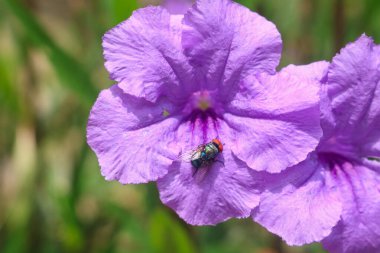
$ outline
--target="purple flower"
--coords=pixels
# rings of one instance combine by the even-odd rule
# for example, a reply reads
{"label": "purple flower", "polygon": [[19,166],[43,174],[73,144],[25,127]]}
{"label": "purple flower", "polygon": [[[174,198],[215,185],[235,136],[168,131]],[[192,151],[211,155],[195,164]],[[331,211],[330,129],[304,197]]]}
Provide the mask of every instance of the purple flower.
{"label": "purple flower", "polygon": [[[197,225],[214,224],[232,217],[248,217],[259,201],[258,171],[278,172],[305,159],[308,153],[314,150],[322,133],[319,123],[319,86],[314,77],[323,63],[300,67],[292,66],[275,75],[281,52],[281,38],[274,25],[262,17],[229,0],[200,0],[183,15],[172,15],[163,7],[149,7],[135,11],[131,18],[106,33],[103,39],[105,65],[116,85],[101,92],[91,112],[87,130],[88,143],[98,156],[102,174],[108,180],[116,180],[124,184],[157,181],[161,201],[172,208],[188,223]],[[202,168],[193,176],[195,170],[190,163],[177,159],[180,154],[208,142],[217,136],[224,144],[224,150],[217,158],[223,162],[215,162],[207,168]]]}
{"label": "purple flower", "polygon": [[191,8],[192,4],[192,1],[190,0],[162,0],[162,5],[172,14],[182,14],[186,13],[189,8]]}
{"label": "purple flower", "polygon": [[340,252],[351,253],[358,252],[373,253],[380,252],[380,160],[376,161],[376,157],[380,158],[380,47],[375,45],[371,39],[363,35],[355,42],[345,47],[333,60],[328,69],[328,73],[322,85],[321,101],[322,105],[322,127],[324,131],[324,135],[316,151],[309,156],[307,160],[275,176],[266,176],[267,183],[273,188],[263,193],[259,208],[253,212],[254,219],[263,225],[269,230],[281,236],[291,245],[299,245],[321,240],[326,249],[332,252]]}

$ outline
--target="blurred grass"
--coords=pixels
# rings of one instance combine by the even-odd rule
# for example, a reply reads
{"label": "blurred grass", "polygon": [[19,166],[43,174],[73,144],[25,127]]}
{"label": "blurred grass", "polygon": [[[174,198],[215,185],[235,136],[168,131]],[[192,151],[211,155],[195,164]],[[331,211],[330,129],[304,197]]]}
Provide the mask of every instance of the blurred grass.
{"label": "blurred grass", "polygon": [[54,67],[58,76],[61,80],[61,84],[66,86],[80,96],[81,100],[89,104],[92,104],[98,93],[92,84],[90,76],[83,68],[83,65],[81,64],[75,59],[59,47],[56,44],[49,36],[33,15],[26,10],[17,0],[4,0],[4,2],[10,11],[17,19],[21,23],[23,30],[35,44],[44,50],[46,55],[49,57],[50,62]]}
{"label": "blurred grass", "polygon": [[[249,220],[232,220],[213,227],[192,227],[185,224],[172,211],[160,204],[154,184],[130,186],[123,186],[113,182],[106,182],[100,175],[96,158],[85,142],[85,129],[89,111],[100,89],[108,87],[111,83],[103,66],[101,37],[105,31],[126,18],[137,8],[148,3],[129,0],[48,0],[2,0],[0,4],[0,130],[0,238],[0,252],[198,252],[213,253],[252,252],[259,253],[324,252],[319,244],[302,247],[288,247],[277,238]],[[276,24],[283,37],[284,45],[281,67],[290,63],[305,64],[315,60],[329,59],[346,43],[353,40],[365,32],[380,43],[380,2],[376,0],[287,0],[240,0],[242,4],[258,12]]]}
{"label": "blurred grass", "polygon": [[18,102],[17,92],[16,88],[13,84],[11,78],[9,67],[7,64],[5,59],[1,58],[0,59],[0,84],[1,82],[0,89],[0,101],[1,105],[5,110],[9,112],[13,112],[15,115],[19,114],[20,106]]}

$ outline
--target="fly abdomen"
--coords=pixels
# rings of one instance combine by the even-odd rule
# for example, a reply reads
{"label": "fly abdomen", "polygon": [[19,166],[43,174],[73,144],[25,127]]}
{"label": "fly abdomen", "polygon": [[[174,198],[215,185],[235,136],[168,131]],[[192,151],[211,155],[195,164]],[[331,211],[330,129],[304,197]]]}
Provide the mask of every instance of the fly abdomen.
{"label": "fly abdomen", "polygon": [[199,159],[191,160],[191,163],[194,168],[199,169],[202,165],[203,161],[200,157]]}

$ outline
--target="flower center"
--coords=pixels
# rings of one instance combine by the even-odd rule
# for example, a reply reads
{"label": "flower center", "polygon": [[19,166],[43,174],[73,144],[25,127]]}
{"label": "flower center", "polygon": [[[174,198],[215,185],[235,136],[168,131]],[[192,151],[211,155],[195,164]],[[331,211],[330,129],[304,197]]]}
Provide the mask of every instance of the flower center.
{"label": "flower center", "polygon": [[211,107],[211,103],[210,102],[207,98],[201,97],[198,102],[197,108],[198,107],[201,111],[205,111]]}
{"label": "flower center", "polygon": [[218,112],[220,112],[220,107],[215,100],[215,94],[211,91],[202,91],[194,92],[184,107],[182,113],[186,116],[181,120],[189,125],[192,136],[193,145],[197,145],[207,143],[213,138],[218,137],[218,128],[219,124],[218,119],[220,118]]}
{"label": "flower center", "polygon": [[165,108],[163,108],[162,114],[165,118],[166,117],[170,116],[170,112]]}
{"label": "flower center", "polygon": [[212,102],[212,98],[209,91],[198,91],[193,94],[192,101],[192,109],[194,109],[199,110],[204,112],[212,108],[213,106]]}

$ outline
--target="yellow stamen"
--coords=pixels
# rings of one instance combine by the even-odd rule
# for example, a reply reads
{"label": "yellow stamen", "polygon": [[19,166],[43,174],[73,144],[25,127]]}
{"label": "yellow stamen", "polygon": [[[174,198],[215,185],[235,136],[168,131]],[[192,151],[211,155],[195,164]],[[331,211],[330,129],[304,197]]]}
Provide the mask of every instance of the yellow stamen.
{"label": "yellow stamen", "polygon": [[163,109],[162,115],[165,117],[167,117],[171,114],[170,113],[167,109]]}
{"label": "yellow stamen", "polygon": [[201,99],[198,104],[198,108],[202,110],[202,111],[206,111],[210,106],[210,104],[207,100],[203,99]]}

